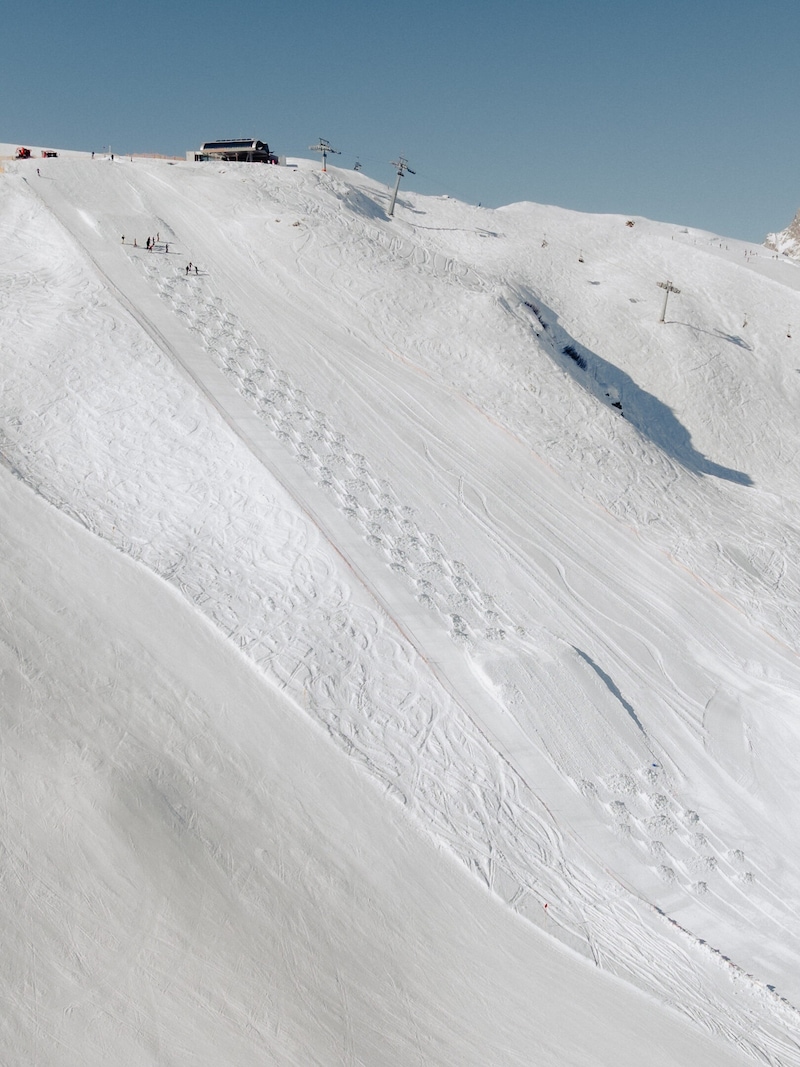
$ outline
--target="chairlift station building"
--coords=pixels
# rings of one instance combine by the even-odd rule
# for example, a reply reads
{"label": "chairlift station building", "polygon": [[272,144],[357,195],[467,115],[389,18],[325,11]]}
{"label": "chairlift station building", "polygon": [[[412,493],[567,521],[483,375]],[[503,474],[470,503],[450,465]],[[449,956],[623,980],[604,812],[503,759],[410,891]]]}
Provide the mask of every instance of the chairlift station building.
{"label": "chairlift station building", "polygon": [[278,157],[270,151],[267,143],[251,138],[238,138],[234,139],[221,139],[204,143],[199,151],[193,151],[187,152],[187,160],[196,162],[203,161],[253,162],[275,164],[279,163]]}

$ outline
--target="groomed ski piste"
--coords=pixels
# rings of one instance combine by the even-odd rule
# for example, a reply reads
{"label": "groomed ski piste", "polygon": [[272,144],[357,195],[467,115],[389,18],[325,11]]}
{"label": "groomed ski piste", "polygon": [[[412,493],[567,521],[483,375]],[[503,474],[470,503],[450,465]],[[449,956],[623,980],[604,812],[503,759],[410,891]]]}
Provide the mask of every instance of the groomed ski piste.
{"label": "groomed ski piste", "polygon": [[195,1064],[378,1067],[800,1064],[800,702],[798,532],[800,521],[800,266],[771,249],[641,218],[594,216],[528,203],[490,210],[402,189],[391,220],[388,188],[365,175],[295,159],[282,167],[60,155],[3,164],[0,180],[0,639],[2,850],[0,1060],[9,1067]]}

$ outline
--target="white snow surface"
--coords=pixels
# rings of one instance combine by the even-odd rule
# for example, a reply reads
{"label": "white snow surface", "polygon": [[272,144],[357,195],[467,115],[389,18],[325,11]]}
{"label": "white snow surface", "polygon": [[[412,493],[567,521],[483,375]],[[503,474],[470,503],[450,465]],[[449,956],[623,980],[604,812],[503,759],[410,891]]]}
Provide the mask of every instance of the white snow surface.
{"label": "white snow surface", "polygon": [[[0,179],[0,647],[3,922],[1,1057],[3,1064],[556,1065],[800,1063],[799,612],[800,266],[764,248],[639,218],[586,215],[528,203],[490,210],[401,190],[394,219],[386,218],[389,191],[366,176],[296,160],[284,168],[60,156],[5,164]],[[678,288],[659,323],[667,280]]]}

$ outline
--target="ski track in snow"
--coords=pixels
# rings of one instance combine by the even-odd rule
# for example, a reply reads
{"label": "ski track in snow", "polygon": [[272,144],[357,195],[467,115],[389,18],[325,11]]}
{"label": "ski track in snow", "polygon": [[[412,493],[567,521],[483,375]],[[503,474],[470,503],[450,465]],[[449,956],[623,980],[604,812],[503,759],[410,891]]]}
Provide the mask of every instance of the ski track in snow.
{"label": "ski track in snow", "polygon": [[[24,356],[39,363],[5,379],[1,392],[8,416],[0,447],[6,464],[50,502],[175,585],[265,671],[274,678],[440,840],[511,905],[602,965],[688,1012],[700,1024],[772,1063],[797,1063],[795,1045],[782,1029],[796,1026],[791,1008],[734,968],[732,980],[697,990],[698,942],[675,925],[610,883],[599,887],[574,858],[535,798],[435,681],[394,626],[361,595],[355,598],[335,559],[316,533],[164,358],[116,309],[31,199],[20,196],[4,222],[8,234],[30,226],[37,246],[2,272],[9,296],[1,326],[9,338],[21,330],[59,339],[58,350],[26,343]],[[458,648],[476,655],[498,641],[513,655],[528,647],[523,626],[419,519],[415,508],[288,375],[278,354],[267,353],[206,278],[183,278],[166,256],[125,248],[160,300],[181,320],[270,430],[347,518],[367,546],[428,610]],[[645,863],[669,884],[679,880],[700,895],[722,877],[744,894],[760,883],[739,843],[717,835],[680,802],[680,784],[618,745],[616,769],[586,779],[568,734],[553,756],[618,836],[634,841]],[[474,294],[486,291],[480,276],[451,257],[420,251],[409,241],[387,239],[386,252],[407,267]],[[772,547],[750,554],[754,577],[785,581],[782,550]],[[706,972],[731,963],[705,948],[699,964]],[[31,382],[39,375],[40,402],[31,403]],[[625,521],[640,526],[643,517],[624,509]]]}
{"label": "ski track in snow", "polygon": [[[540,363],[525,367],[514,351],[499,350],[495,381],[480,390],[481,402],[524,438],[530,438],[531,400],[539,413],[561,406],[565,373],[582,388],[568,395],[580,416],[570,422],[570,436],[553,435],[544,453],[580,489],[683,564],[699,572],[713,586],[738,604],[757,622],[784,638],[797,633],[799,592],[795,569],[786,566],[797,538],[797,508],[775,515],[769,496],[763,501],[760,493],[738,494],[706,477],[701,482],[680,461],[657,450],[641,448],[637,433],[615,417],[604,419],[605,439],[599,451],[593,428],[603,416],[588,397],[597,394],[593,320],[599,309],[584,316],[579,329],[562,325],[561,310],[550,308],[540,290],[575,273],[568,235],[552,240],[536,265],[536,277],[527,263],[519,262],[517,275],[505,279],[497,296],[543,343],[550,359],[563,369],[559,374],[547,373]],[[728,297],[704,286],[694,301],[705,324],[694,333],[718,336],[719,358],[713,360],[714,397],[721,415],[711,408],[707,425],[715,428],[734,411],[740,423],[733,432],[727,425],[717,439],[735,439],[750,465],[759,455],[765,433],[777,454],[795,464],[797,441],[776,424],[769,402],[747,394],[720,396],[719,382],[724,375],[735,389],[750,376],[746,361],[753,358],[753,347],[734,335],[721,332],[713,314]],[[620,317],[620,347],[636,343],[644,350],[661,348],[642,324],[633,343],[624,333],[632,333],[627,310]],[[474,390],[479,368],[459,360],[447,366],[453,382],[466,391]],[[621,269],[618,263],[601,247],[590,276]],[[588,362],[586,371],[577,370],[560,349],[566,340],[572,343]],[[458,235],[445,228],[425,235],[427,239],[451,250]],[[476,242],[463,235],[455,247],[468,261],[476,251]],[[785,469],[777,466],[757,471],[768,494],[775,471]],[[623,284],[636,291],[630,259],[625,259]],[[653,509],[653,499],[668,491],[671,508]],[[480,241],[478,249],[485,270],[492,246]],[[708,529],[726,529],[726,542],[708,538]],[[605,356],[612,369],[622,353],[612,351]],[[697,388],[701,395],[711,392],[704,380]],[[652,257],[650,245],[643,256]],[[649,274],[643,261],[641,274]],[[682,366],[674,373],[686,375]]]}

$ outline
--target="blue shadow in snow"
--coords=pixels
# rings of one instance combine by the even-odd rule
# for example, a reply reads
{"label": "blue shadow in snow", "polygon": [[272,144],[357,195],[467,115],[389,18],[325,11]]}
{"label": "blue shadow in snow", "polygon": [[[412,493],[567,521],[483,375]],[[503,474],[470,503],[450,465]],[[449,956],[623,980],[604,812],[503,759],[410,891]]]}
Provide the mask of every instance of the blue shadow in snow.
{"label": "blue shadow in snow", "polygon": [[642,733],[646,735],[646,731],[630,703],[625,700],[618,688],[609,675],[608,675],[592,660],[590,656],[577,647],[573,646],[574,650],[581,659],[595,672],[615,698],[619,701],[622,706]]}
{"label": "blue shadow in snow", "polygon": [[747,343],[742,337],[726,333],[716,330],[708,330],[675,320],[666,320],[666,324],[673,324],[683,326],[697,333],[704,333],[710,336],[715,337],[737,346],[747,351],[752,351],[752,346]]}
{"label": "blue shadow in snow", "polygon": [[[639,387],[629,375],[577,341],[560,326],[557,314],[533,294],[522,293],[522,302],[543,327],[543,337],[549,339],[554,360],[580,384],[598,398],[617,408],[641,434],[686,468],[698,474],[716,477],[744,486],[754,485],[751,477],[745,473],[715,463],[693,447],[690,433],[681,423],[670,408],[656,397]],[[742,347],[747,347],[742,339],[724,335],[725,339]]]}

